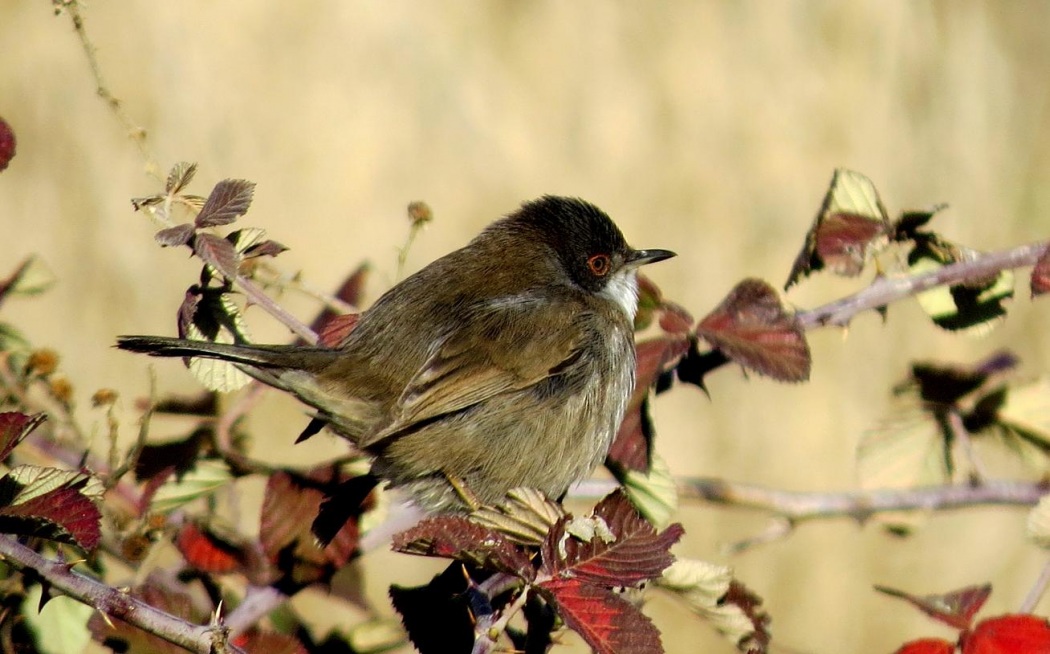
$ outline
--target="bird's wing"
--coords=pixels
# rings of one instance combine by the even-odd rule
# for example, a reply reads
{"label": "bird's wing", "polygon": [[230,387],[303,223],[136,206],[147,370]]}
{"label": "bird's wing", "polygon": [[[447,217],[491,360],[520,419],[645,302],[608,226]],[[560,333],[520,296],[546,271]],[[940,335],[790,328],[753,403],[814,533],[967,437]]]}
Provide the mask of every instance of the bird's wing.
{"label": "bird's wing", "polygon": [[453,336],[446,339],[411,379],[392,411],[392,419],[365,438],[361,445],[366,447],[411,431],[414,426],[457,412],[499,395],[529,388],[564,373],[579,357],[587,328],[585,314],[578,305],[566,303],[557,310],[547,307],[550,318],[537,325],[535,319],[525,319],[535,306],[509,303],[476,313],[477,318],[464,322]]}

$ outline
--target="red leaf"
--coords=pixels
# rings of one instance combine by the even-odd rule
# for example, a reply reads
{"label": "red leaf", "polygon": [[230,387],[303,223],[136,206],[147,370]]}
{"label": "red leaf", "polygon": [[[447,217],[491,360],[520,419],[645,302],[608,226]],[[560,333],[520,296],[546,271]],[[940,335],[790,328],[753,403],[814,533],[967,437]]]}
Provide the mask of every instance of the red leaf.
{"label": "red leaf", "polygon": [[[366,280],[371,270],[371,266],[367,262],[362,264],[347,277],[335,294],[337,298],[355,307],[360,305]],[[341,320],[340,315],[330,307],[326,307],[312,322],[311,327],[316,333],[321,334],[329,329],[327,322],[334,319]],[[337,341],[327,339],[322,334],[321,343],[329,344]],[[337,338],[339,329],[333,327],[331,339]],[[348,328],[345,333],[350,333]]]}
{"label": "red leaf", "polygon": [[609,590],[589,585],[578,579],[559,579],[542,582],[538,588],[552,601],[565,624],[583,638],[596,654],[663,654],[659,632],[649,619],[633,605]]}
{"label": "red leaf", "polygon": [[185,293],[183,302],[181,303],[177,313],[177,317],[178,333],[181,338],[186,338],[191,325],[193,324],[195,315],[202,296],[201,289],[197,286],[193,285]]}
{"label": "red leaf", "polygon": [[247,211],[252,201],[255,183],[245,180],[227,179],[221,181],[215,186],[195,220],[197,227],[208,227],[225,225],[233,222]]}
{"label": "red leaf", "polygon": [[702,320],[697,327],[697,333],[738,364],[779,381],[798,382],[808,380],[811,365],[810,352],[801,327],[796,318],[785,311],[775,290],[766,282],[756,279],[748,279],[739,283],[713,312]]}
{"label": "red leaf", "polygon": [[928,638],[911,641],[906,643],[893,654],[952,654],[955,650],[955,644],[941,639]]}
{"label": "red leaf", "polygon": [[691,332],[692,326],[695,320],[690,312],[680,305],[666,301],[661,304],[661,310],[659,322],[661,329],[670,334],[678,334],[685,335]]}
{"label": "red leaf", "polygon": [[232,643],[248,654],[307,654],[308,650],[298,639],[290,635],[271,632],[262,632],[257,629],[252,629],[251,631],[241,634],[231,639]]}
{"label": "red leaf", "polygon": [[193,240],[193,250],[201,259],[215,268],[226,278],[232,280],[236,278],[238,273],[239,258],[234,247],[229,241],[209,233],[197,233]]}
{"label": "red leaf", "polygon": [[493,569],[512,574],[530,581],[535,577],[535,569],[528,555],[519,547],[497,532],[472,522],[464,516],[446,515],[424,520],[414,527],[396,535],[393,540],[392,548],[396,551],[412,554],[448,558],[474,563],[486,569]]}
{"label": "red leaf", "polygon": [[1050,654],[1050,624],[1042,617],[1024,614],[1013,614],[1000,616],[983,620],[969,633],[964,633],[961,639],[962,654]]}
{"label": "red leaf", "polygon": [[1031,296],[1035,297],[1043,294],[1050,290],[1050,247],[1048,247],[1038,259],[1032,271],[1030,281]]}
{"label": "red leaf", "polygon": [[[94,549],[101,540],[100,526],[101,514],[94,501],[81,492],[90,479],[85,473],[77,474],[52,468],[40,468],[36,477],[27,486],[15,481],[9,475],[0,480],[3,487],[2,495],[10,498],[13,503],[0,508],[0,532],[31,535],[76,545],[87,551]],[[57,478],[68,477],[73,476],[53,489],[30,497],[24,501],[19,501],[18,494],[35,486],[46,487],[54,483]]]}
{"label": "red leaf", "polygon": [[635,390],[628,404],[624,418],[608,455],[610,461],[628,470],[647,471],[650,463],[651,434],[645,433],[649,427],[643,403],[650,393],[650,389],[661,374],[674,368],[689,349],[689,340],[684,335],[655,338],[636,344],[636,358],[637,362]]}
{"label": "red leaf", "polygon": [[768,650],[771,639],[771,634],[769,630],[770,616],[762,608],[762,599],[742,583],[734,579],[730,583],[729,588],[726,593],[718,602],[722,605],[735,605],[739,607],[751,622],[753,630],[743,642],[738,643],[738,648],[750,654],[755,653],[765,654]]}
{"label": "red leaf", "polygon": [[873,244],[886,235],[888,227],[887,223],[861,215],[846,213],[835,213],[827,216],[819,226],[815,235],[815,253],[826,266],[834,273],[845,276],[856,276],[862,271]]}
{"label": "red leaf", "polygon": [[339,346],[356,326],[360,318],[360,314],[347,314],[343,315],[334,315],[326,319],[322,324],[318,333],[319,343],[324,346],[334,348]]}
{"label": "red leaf", "polygon": [[959,629],[968,629],[974,616],[984,604],[990,595],[992,588],[990,584],[967,587],[946,593],[921,596],[913,595],[899,590],[875,585],[875,589],[885,594],[905,600],[936,620]]}
{"label": "red leaf", "polygon": [[16,151],[16,141],[14,133],[9,124],[0,116],[0,171],[4,170],[15,155]]}
{"label": "red leaf", "polygon": [[601,533],[597,533],[586,542],[566,531],[573,518],[567,516],[558,521],[551,529],[542,546],[542,571],[557,578],[571,578],[588,583],[608,587],[629,586],[657,576],[675,560],[668,550],[685,533],[680,524],[673,524],[658,535],[653,526],[638,513],[622,490],[617,490],[606,497],[594,508],[593,516],[604,522],[614,539],[603,538]]}
{"label": "red leaf", "polygon": [[266,240],[251,246],[244,251],[244,258],[252,258],[264,256],[274,257],[289,249],[289,248],[278,242],[273,240]]}
{"label": "red leaf", "polygon": [[193,522],[187,522],[182,526],[176,538],[175,545],[189,564],[195,568],[204,572],[222,574],[233,572],[241,568],[244,560],[244,555],[241,548],[231,543],[226,542]]}
{"label": "red leaf", "polygon": [[46,414],[40,413],[30,415],[19,412],[2,412],[0,416],[0,460],[6,459],[11,452],[25,437],[46,420]]}
{"label": "red leaf", "polygon": [[155,235],[155,240],[162,246],[167,247],[184,245],[190,242],[195,232],[195,228],[193,224],[187,223],[178,225],[158,231]]}
{"label": "red leaf", "polygon": [[288,473],[280,471],[270,476],[266,489],[261,513],[260,538],[264,552],[273,563],[284,561],[283,554],[290,553],[294,570],[283,570],[294,575],[301,580],[320,578],[335,568],[341,567],[349,561],[357,545],[358,529],[355,521],[348,522],[325,548],[318,547],[310,527],[318,513],[324,494],[320,488],[308,486]]}

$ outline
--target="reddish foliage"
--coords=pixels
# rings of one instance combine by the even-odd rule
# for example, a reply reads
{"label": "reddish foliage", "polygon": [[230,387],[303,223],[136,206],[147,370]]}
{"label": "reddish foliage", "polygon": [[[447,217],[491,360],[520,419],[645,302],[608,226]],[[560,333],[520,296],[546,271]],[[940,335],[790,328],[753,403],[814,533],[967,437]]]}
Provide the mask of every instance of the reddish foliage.
{"label": "reddish foliage", "polygon": [[6,169],[8,165],[15,155],[16,151],[16,141],[14,133],[9,124],[0,116],[0,171]]}
{"label": "reddish foliage", "polygon": [[407,553],[448,558],[471,562],[483,567],[509,573],[531,581],[536,574],[529,554],[497,532],[472,522],[463,516],[447,515],[427,519],[410,529],[395,536],[392,546],[394,550]]}
{"label": "reddish foliage", "polygon": [[[87,481],[86,475],[74,481],[69,482],[22,502],[0,508],[0,532],[24,535],[31,535],[74,544],[89,551],[95,548],[101,540],[101,512],[94,502],[80,492]],[[58,473],[58,469],[41,469],[44,476],[51,471]],[[5,477],[6,487],[15,484]]]}
{"label": "reddish foliage", "polygon": [[197,233],[193,240],[193,248],[195,253],[204,261],[213,267],[227,279],[235,279],[238,273],[239,258],[233,245],[227,240],[208,233]]}
{"label": "reddish foliage", "polygon": [[1011,614],[983,620],[969,633],[964,633],[960,640],[963,654],[1050,654],[1050,625],[1045,618],[1023,614]]}
{"label": "reddish foliage", "polygon": [[219,182],[213,189],[197,216],[195,222],[198,227],[209,227],[225,225],[233,222],[247,211],[253,198],[255,183],[240,179],[227,179]]}
{"label": "reddish foliage", "polygon": [[45,413],[28,414],[17,412],[2,412],[0,416],[0,460],[6,459],[11,452],[25,437],[47,419]]}
{"label": "reddish foliage", "polygon": [[193,522],[188,522],[180,529],[175,541],[176,546],[190,565],[199,570],[210,573],[223,574],[234,572],[243,566],[244,555],[241,548],[222,539]]}
{"label": "reddish foliage", "polygon": [[649,619],[633,605],[609,590],[590,585],[579,579],[553,579],[540,585],[541,590],[556,607],[565,624],[578,633],[597,654],[662,654],[659,632]]}
{"label": "reddish foliage", "polygon": [[697,334],[709,342],[738,364],[779,381],[799,382],[809,378],[811,362],[809,348],[802,329],[796,318],[785,311],[775,290],[766,282],[756,279],[747,279],[737,285],[716,309],[703,319],[697,327]]}
{"label": "reddish foliage", "polygon": [[585,583],[608,587],[629,586],[657,576],[675,560],[668,550],[685,533],[680,524],[675,524],[658,534],[651,524],[639,515],[622,490],[617,490],[602,500],[594,509],[594,517],[603,520],[616,539],[608,543],[598,534],[585,543],[565,531],[571,518],[565,517],[552,527],[542,547],[542,571],[554,577],[573,578]]}
{"label": "reddish foliage", "polygon": [[928,638],[907,642],[893,654],[952,654],[955,650],[955,644],[941,639]]}
{"label": "reddish foliage", "polygon": [[874,587],[881,592],[905,600],[936,620],[959,629],[968,629],[974,616],[984,604],[990,595],[993,587],[989,584],[972,586],[945,593],[920,596],[881,586]]}

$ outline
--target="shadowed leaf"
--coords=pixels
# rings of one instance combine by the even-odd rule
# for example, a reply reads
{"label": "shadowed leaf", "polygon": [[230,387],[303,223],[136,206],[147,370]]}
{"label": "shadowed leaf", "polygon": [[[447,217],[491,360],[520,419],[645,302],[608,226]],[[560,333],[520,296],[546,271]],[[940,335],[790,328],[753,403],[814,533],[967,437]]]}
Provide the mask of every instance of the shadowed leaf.
{"label": "shadowed leaf", "polygon": [[255,183],[240,179],[225,179],[216,184],[196,218],[196,226],[201,227],[209,227],[225,225],[233,222],[241,215],[247,212],[253,197]]}
{"label": "shadowed leaf", "polygon": [[264,256],[274,257],[290,249],[279,242],[272,240],[265,240],[254,244],[245,249],[243,254],[245,258],[252,258]]}
{"label": "shadowed leaf", "polygon": [[798,382],[809,378],[811,362],[809,348],[802,329],[795,317],[785,311],[775,289],[762,280],[748,279],[739,283],[713,312],[701,320],[697,328],[697,334],[722,351],[725,355],[738,364],[779,381]]}
{"label": "shadowed leaf", "polygon": [[425,519],[414,527],[394,536],[392,547],[396,551],[412,554],[449,558],[470,563],[485,569],[498,570],[530,580],[535,577],[535,570],[529,556],[518,546],[498,532],[471,521],[467,516],[448,515]]}
{"label": "shadowed leaf", "polygon": [[2,412],[0,416],[0,461],[6,459],[13,449],[30,433],[46,420],[47,416],[43,413],[29,414],[18,412]]}
{"label": "shadowed leaf", "polygon": [[[102,612],[96,612],[91,618],[88,625],[95,640],[115,651],[133,654],[185,654],[186,650],[121,620],[115,615],[103,616]],[[195,625],[206,624],[210,607],[205,610],[198,606],[190,594],[176,590],[180,585],[173,579],[166,579],[160,571],[150,573],[145,583],[132,589],[129,595],[157,609]]]}
{"label": "shadowed leaf", "polygon": [[989,584],[971,586],[946,593],[921,596],[882,586],[876,585],[876,590],[892,597],[903,599],[937,621],[959,629],[969,629],[974,616],[984,604],[990,595],[993,587]]}
{"label": "shadowed leaf", "polygon": [[[319,547],[311,530],[324,496],[320,480],[315,486],[280,470],[269,477],[266,487],[261,515],[260,538],[264,553],[290,579],[299,584],[328,579],[335,570],[349,562],[357,545],[358,526],[356,521],[348,521],[325,548]],[[318,476],[330,473],[325,470],[317,472]]]}
{"label": "shadowed leaf", "polygon": [[155,240],[161,245],[165,247],[180,246],[189,243],[195,233],[195,228],[193,224],[189,223],[185,223],[158,231],[155,235]]}
{"label": "shadowed leaf", "polygon": [[506,500],[498,506],[483,506],[468,516],[471,521],[500,533],[512,542],[524,545],[539,546],[555,523],[567,515],[561,505],[551,500],[538,490],[521,487],[509,490]]}
{"label": "shadowed leaf", "polygon": [[212,267],[229,280],[235,280],[238,274],[239,258],[233,245],[226,239],[207,233],[197,233],[193,240],[194,252],[206,263]]}
{"label": "shadowed leaf", "polygon": [[234,572],[242,568],[248,556],[243,545],[238,545],[223,538],[201,525],[191,521],[182,525],[175,540],[175,545],[189,565],[199,570],[210,573],[223,574]]}

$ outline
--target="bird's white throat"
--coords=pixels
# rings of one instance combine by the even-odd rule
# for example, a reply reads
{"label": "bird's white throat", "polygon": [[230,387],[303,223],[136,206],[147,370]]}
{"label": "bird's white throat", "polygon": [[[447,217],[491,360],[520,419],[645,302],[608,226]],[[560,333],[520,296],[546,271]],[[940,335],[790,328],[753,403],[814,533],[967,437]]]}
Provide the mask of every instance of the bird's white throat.
{"label": "bird's white throat", "polygon": [[629,319],[633,321],[637,310],[638,298],[638,289],[636,271],[632,269],[619,271],[611,277],[606,285],[599,293],[614,302],[622,309]]}

